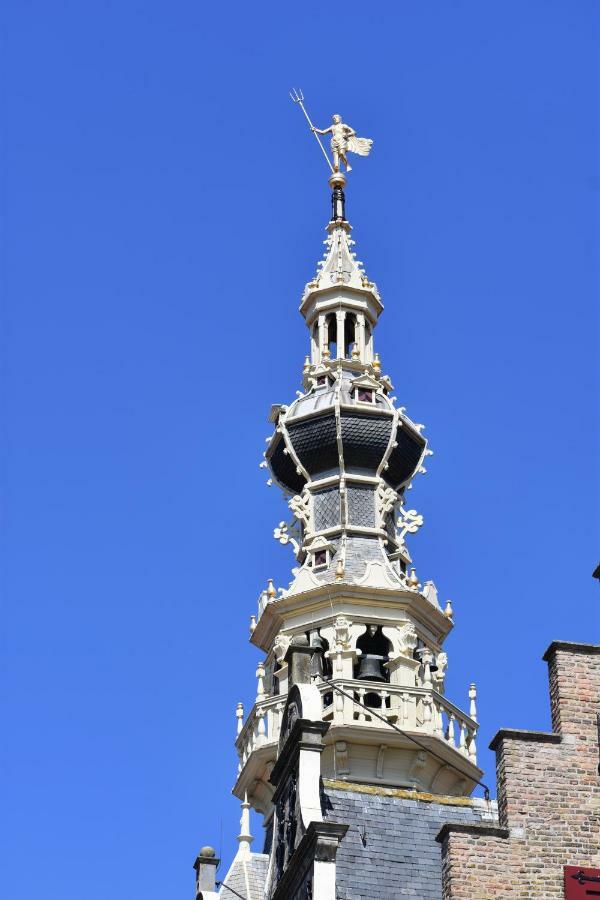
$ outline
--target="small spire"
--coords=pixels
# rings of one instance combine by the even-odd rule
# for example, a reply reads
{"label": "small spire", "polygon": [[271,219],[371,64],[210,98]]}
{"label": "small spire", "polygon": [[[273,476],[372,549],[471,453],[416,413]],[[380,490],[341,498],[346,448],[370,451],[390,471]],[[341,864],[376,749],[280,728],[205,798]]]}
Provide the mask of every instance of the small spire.
{"label": "small spire", "polygon": [[247,793],[244,793],[244,800],[241,804],[240,832],[236,839],[239,843],[237,857],[244,859],[249,859],[251,854],[250,847],[253,841],[253,837],[250,831],[250,805],[247,797]]}

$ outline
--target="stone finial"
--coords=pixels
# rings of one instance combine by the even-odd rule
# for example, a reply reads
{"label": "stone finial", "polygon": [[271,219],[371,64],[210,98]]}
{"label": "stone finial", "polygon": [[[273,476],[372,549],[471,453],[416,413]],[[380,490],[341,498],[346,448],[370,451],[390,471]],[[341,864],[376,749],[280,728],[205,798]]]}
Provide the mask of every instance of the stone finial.
{"label": "stone finial", "polygon": [[408,581],[410,586],[416,590],[419,586],[419,581],[416,573],[416,569],[413,567],[410,575]]}
{"label": "stone finial", "polygon": [[303,374],[306,375],[310,370],[310,359],[308,355],[306,355],[305,358],[303,370]]}
{"label": "stone finial", "polygon": [[257,622],[256,615],[251,615],[250,618],[249,630],[251,637],[254,632],[257,626]]}
{"label": "stone finial", "polygon": [[452,604],[450,600],[448,600],[445,607],[444,611],[444,615],[449,619],[452,620],[454,616]]}
{"label": "stone finial", "polygon": [[337,564],[335,575],[337,581],[341,581],[344,577],[345,572],[343,560],[340,558]]}
{"label": "stone finial", "polygon": [[278,595],[274,585],[273,579],[268,579],[267,584],[267,596],[270,602]]}
{"label": "stone finial", "polygon": [[359,360],[360,358],[360,349],[357,341],[353,344],[352,355],[352,359],[355,360]]}
{"label": "stone finial", "polygon": [[374,358],[372,365],[375,375],[378,376],[381,374],[381,363],[380,358],[378,353],[375,353]]}
{"label": "stone finial", "polygon": [[220,861],[217,857],[214,848],[207,846],[201,848],[193,866],[197,873],[196,882],[196,896],[205,892],[215,892],[216,871]]}
{"label": "stone finial", "polygon": [[236,707],[237,731],[238,736],[243,728],[243,724],[244,708],[242,703],[239,701]]}
{"label": "stone finial", "polygon": [[247,793],[244,793],[244,800],[241,804],[240,832],[237,838],[239,845],[237,854],[240,859],[248,859],[251,854],[250,848],[253,841],[253,837],[250,831],[250,804],[248,801]]}
{"label": "stone finial", "polygon": [[477,692],[475,683],[471,683],[469,686],[468,696],[470,701],[470,710],[469,714],[471,718],[475,721],[477,721],[477,711],[476,704]]}
{"label": "stone finial", "polygon": [[257,689],[256,702],[259,702],[264,699],[265,695],[265,667],[264,662],[260,661],[257,666],[256,672],[257,682]]}

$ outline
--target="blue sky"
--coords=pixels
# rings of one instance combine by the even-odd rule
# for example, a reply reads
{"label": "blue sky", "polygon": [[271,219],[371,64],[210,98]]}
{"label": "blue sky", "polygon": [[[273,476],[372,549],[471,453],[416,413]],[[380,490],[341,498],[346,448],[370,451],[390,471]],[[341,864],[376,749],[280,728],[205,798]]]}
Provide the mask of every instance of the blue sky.
{"label": "blue sky", "polygon": [[494,785],[493,757],[485,748],[498,727],[549,727],[544,650],[552,638],[597,641],[599,588],[590,575],[598,560],[598,6],[589,0],[475,2],[246,4],[10,0],[4,7],[3,186],[3,594],[2,683],[5,828],[2,891],[13,900],[86,898],[92,900],[192,896],[194,855],[201,844],[214,843],[228,861],[235,844],[240,807],[229,793],[235,777],[235,703],[253,698],[257,652],[248,645],[248,620],[268,576],[285,586],[293,557],[270,536],[286,508],[259,468],[271,402],[288,402],[298,387],[308,336],[296,306],[321,254],[329,201],[324,161],[287,91],[301,85],[314,120],[323,127],[336,110],[375,144],[371,158],[357,160],[346,198],[360,257],[386,304],[375,339],[401,405],[426,427],[434,454],[410,496],[426,523],[410,545],[421,579],[434,578],[442,598],[454,601],[456,627],[449,641],[448,695],[463,706],[471,679],[479,684],[481,762]]}

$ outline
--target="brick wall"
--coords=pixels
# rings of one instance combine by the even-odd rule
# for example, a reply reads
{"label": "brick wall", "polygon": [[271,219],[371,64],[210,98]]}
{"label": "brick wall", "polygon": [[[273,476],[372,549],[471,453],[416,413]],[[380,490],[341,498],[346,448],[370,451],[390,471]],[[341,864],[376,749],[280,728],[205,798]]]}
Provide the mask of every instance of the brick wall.
{"label": "brick wall", "polygon": [[557,900],[564,897],[563,866],[568,865],[600,868],[600,791],[598,731],[597,717],[600,712],[600,646],[554,642],[543,657],[548,662],[553,733],[506,730],[499,731],[490,745],[496,752],[498,803],[498,827],[458,824],[446,824],[437,838],[442,846],[443,900]]}

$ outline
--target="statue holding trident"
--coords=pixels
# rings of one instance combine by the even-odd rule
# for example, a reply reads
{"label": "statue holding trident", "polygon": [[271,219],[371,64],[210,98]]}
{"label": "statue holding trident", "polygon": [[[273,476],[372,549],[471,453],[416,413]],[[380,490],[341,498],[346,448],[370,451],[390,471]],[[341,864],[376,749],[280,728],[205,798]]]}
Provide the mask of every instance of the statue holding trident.
{"label": "statue holding trident", "polygon": [[[342,122],[341,116],[337,114],[333,115],[331,125],[325,129],[318,129],[312,123],[303,103],[304,98],[301,91],[294,90],[290,95],[293,101],[300,106],[318,142],[331,170],[332,174],[341,173],[340,164],[344,164],[346,172],[350,172],[351,168],[347,160],[347,153],[352,152],[363,157],[369,155],[373,143],[371,139],[357,137],[356,132],[348,125]],[[331,133],[331,149],[333,156],[333,166],[318,135],[325,135]]]}
{"label": "statue holding trident", "polygon": [[347,162],[347,151],[363,156],[369,155],[373,143],[371,139],[357,137],[354,129],[343,123],[340,114],[334,114],[332,118],[332,125],[326,129],[318,129],[311,125],[313,133],[322,135],[331,134],[332,138],[330,144],[333,156],[333,167],[336,172],[340,172],[340,161],[344,164],[346,172],[350,172],[352,167]]}

